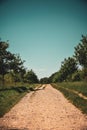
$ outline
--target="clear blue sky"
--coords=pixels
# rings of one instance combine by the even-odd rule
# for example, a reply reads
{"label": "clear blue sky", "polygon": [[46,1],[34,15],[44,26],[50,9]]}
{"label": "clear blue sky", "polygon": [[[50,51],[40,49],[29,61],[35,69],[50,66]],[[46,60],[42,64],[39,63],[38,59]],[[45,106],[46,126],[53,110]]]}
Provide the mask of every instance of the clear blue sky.
{"label": "clear blue sky", "polygon": [[80,42],[81,36],[82,34],[87,35],[87,0],[0,0],[0,36],[2,40],[9,40],[9,44],[10,44],[9,50],[13,53],[19,53],[22,59],[27,61],[24,64],[29,70],[32,68],[39,78],[49,76],[60,69],[61,63],[64,59],[74,54],[74,47]]}

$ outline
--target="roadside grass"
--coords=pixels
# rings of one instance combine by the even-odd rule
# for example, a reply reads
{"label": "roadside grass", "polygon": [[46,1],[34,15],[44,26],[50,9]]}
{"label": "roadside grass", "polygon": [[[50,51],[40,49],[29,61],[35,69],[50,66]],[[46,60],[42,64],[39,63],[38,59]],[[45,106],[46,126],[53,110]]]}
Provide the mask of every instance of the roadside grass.
{"label": "roadside grass", "polygon": [[81,95],[87,96],[87,82],[65,82],[61,83],[57,83],[58,85],[59,86],[63,86],[61,87],[67,88],[71,90],[78,91],[76,92],[83,94]]}
{"label": "roadside grass", "polygon": [[[81,97],[79,95],[71,91],[71,90],[64,88],[64,86],[62,87],[62,83],[61,84],[54,84],[52,83],[51,85],[55,88],[62,92],[63,94],[72,104],[75,105],[77,108],[80,109],[82,113],[87,114],[87,100],[86,99],[84,99]],[[72,84],[72,83],[71,83]],[[64,85],[64,84],[63,85]]]}
{"label": "roadside grass", "polygon": [[11,83],[8,87],[8,85],[3,87],[0,87],[0,117],[1,117],[6,113],[16,104],[20,101],[22,97],[24,97],[27,93],[28,92],[33,91],[36,86],[39,86],[39,84],[25,84],[22,86],[19,84],[16,85],[18,86],[9,86],[12,85]]}

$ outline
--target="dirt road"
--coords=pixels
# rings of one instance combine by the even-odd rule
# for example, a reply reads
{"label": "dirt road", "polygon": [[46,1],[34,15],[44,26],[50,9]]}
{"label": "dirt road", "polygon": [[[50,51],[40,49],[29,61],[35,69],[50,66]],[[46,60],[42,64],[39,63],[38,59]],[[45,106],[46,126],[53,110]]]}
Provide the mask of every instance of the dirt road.
{"label": "dirt road", "polygon": [[36,91],[29,93],[16,105],[12,108],[10,112],[9,112],[2,118],[0,118],[0,129],[3,130],[8,130],[9,127],[9,130],[87,130],[87,116],[83,115],[77,108],[67,101],[64,97],[58,90],[54,89],[51,85],[47,85],[46,88]]}

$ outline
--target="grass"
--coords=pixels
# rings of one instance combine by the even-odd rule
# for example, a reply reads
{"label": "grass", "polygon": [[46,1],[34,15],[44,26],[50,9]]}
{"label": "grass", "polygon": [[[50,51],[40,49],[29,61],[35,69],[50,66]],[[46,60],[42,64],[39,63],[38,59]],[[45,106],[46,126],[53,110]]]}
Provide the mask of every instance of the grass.
{"label": "grass", "polygon": [[1,117],[12,108],[15,104],[19,102],[22,97],[25,96],[26,93],[31,91],[38,85],[36,84],[25,84],[25,86],[20,86],[22,85],[16,84],[19,86],[9,86],[11,85],[8,86],[0,87],[0,117]]}
{"label": "grass", "polygon": [[[66,85],[64,88],[64,82],[62,87],[62,83],[60,84],[52,84],[52,86],[62,92],[65,97],[74,105],[82,111],[82,113],[87,114],[87,100],[82,98],[77,94],[73,92],[70,90],[69,89],[71,88],[67,89],[66,90]],[[72,87],[73,83],[71,83],[71,85]],[[70,84],[70,83],[69,82],[69,84]],[[76,84],[77,84],[78,83],[76,83]],[[70,86],[69,85],[69,87],[70,87]],[[75,84],[75,83],[74,83],[74,84]]]}
{"label": "grass", "polygon": [[58,85],[64,87],[64,88],[68,88],[68,89],[77,91],[79,93],[84,94],[82,95],[87,96],[87,82],[64,82],[62,83],[58,83]]}

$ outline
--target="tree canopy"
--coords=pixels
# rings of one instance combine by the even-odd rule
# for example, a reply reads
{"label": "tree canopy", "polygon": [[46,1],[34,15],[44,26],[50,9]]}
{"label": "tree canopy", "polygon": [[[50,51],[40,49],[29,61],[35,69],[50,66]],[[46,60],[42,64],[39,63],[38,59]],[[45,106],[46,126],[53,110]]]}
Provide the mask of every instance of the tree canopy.
{"label": "tree canopy", "polygon": [[[51,75],[49,78],[51,82],[60,82],[68,80],[68,81],[72,80],[70,81],[78,81],[84,79],[86,76],[87,78],[87,36],[82,35],[82,39],[81,39],[79,44],[75,47],[74,55],[72,57],[68,57],[67,59],[65,58],[63,62],[61,64],[60,70],[57,72]],[[78,69],[79,65],[82,66],[83,69],[81,70]]]}
{"label": "tree canopy", "polygon": [[12,61],[14,57],[14,56],[11,52],[7,51],[7,50],[9,46],[10,45],[6,42],[4,42],[0,41],[0,73],[2,76],[2,80],[4,85],[4,75],[8,73],[10,70],[10,66]]}
{"label": "tree canopy", "polygon": [[36,74],[31,70],[30,71],[26,71],[26,70],[23,64],[24,64],[25,61],[21,59],[20,55],[18,54],[14,54],[9,51],[8,52],[9,44],[6,42],[0,41],[0,75],[2,76],[3,86],[4,84],[4,76],[9,73],[11,74],[14,79],[15,84],[17,82],[25,82],[25,81],[29,83],[35,83],[39,82],[39,81]]}
{"label": "tree canopy", "polygon": [[31,71],[27,71],[27,73],[25,75],[25,82],[32,83],[39,83],[39,81],[36,74],[32,71],[34,70],[29,70]]}
{"label": "tree canopy", "polygon": [[[55,82],[70,81],[70,80],[74,81],[79,80],[77,81],[84,79],[86,76],[87,78],[87,36],[82,35],[82,39],[81,39],[79,44],[75,47],[74,55],[71,57],[65,58],[63,62],[62,60],[61,66],[59,70],[60,71],[58,71],[54,73],[49,77],[45,77],[41,79],[40,78],[40,83],[46,83]],[[37,76],[34,72],[33,70],[26,70],[24,66],[24,60],[22,60],[19,54],[14,54],[9,51],[8,50],[9,46],[8,42],[0,41],[0,80],[2,76],[3,85],[4,83],[4,76],[9,73],[13,76],[14,80],[14,82],[20,82],[35,83],[39,83],[38,77]],[[82,66],[82,70],[79,70],[78,67],[79,65]]]}
{"label": "tree canopy", "polygon": [[78,44],[75,48],[75,57],[78,62],[82,67],[87,68],[87,36],[82,35],[81,43]]}

